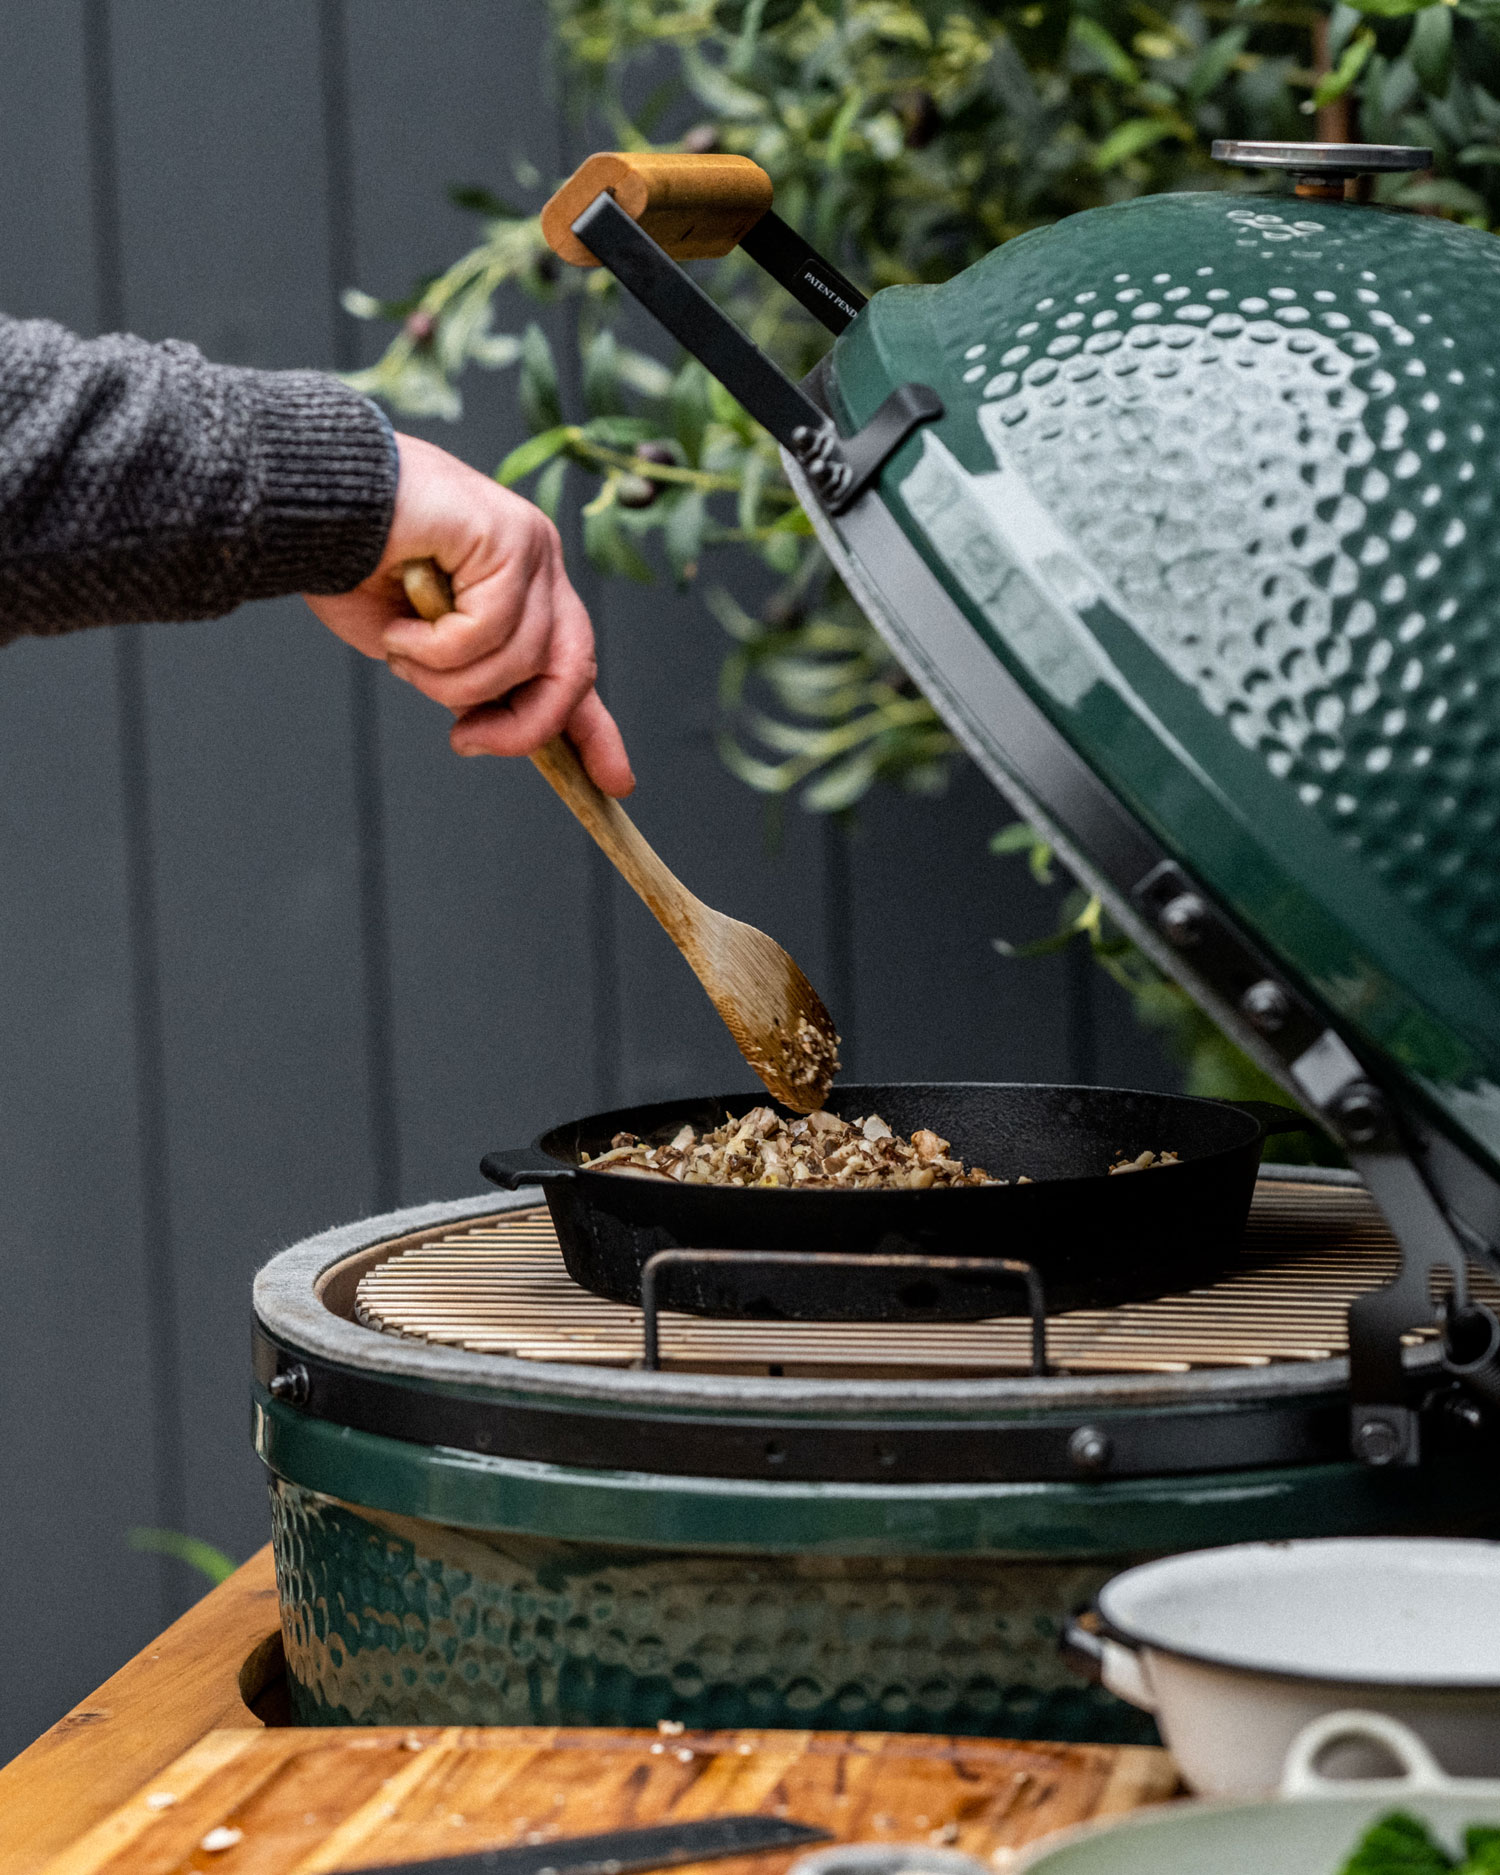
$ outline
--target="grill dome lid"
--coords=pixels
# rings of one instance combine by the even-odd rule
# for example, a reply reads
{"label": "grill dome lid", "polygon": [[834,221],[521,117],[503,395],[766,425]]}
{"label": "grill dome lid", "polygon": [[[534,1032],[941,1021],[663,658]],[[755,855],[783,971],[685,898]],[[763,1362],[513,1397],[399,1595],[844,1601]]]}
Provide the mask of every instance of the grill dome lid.
{"label": "grill dome lid", "polygon": [[[1081,214],[1013,240],[945,286],[886,289],[838,339],[824,383],[841,429],[853,431],[902,383],[932,385],[946,407],[886,467],[883,500],[973,629],[1102,781],[1358,1045],[1491,1169],[1500,1164],[1500,548],[1493,512],[1500,469],[1500,242],[1467,227],[1324,199],[1200,193],[1150,197]],[[963,706],[941,656],[920,673],[947,715]]]}

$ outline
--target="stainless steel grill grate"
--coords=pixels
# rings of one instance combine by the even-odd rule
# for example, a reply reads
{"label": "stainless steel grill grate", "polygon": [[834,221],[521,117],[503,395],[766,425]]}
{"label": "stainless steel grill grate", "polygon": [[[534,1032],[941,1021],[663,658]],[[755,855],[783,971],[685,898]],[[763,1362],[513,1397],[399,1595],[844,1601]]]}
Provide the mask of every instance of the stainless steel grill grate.
{"label": "stainless steel grill grate", "polygon": [[[1049,1324],[1049,1351],[1057,1369],[1078,1373],[1180,1373],[1196,1368],[1257,1368],[1274,1362],[1323,1360],[1345,1351],[1347,1305],[1354,1296],[1389,1280],[1397,1265],[1395,1242],[1367,1194],[1357,1189],[1263,1180],[1257,1189],[1240,1268],[1214,1285],[1147,1303],[1056,1315]],[[406,1240],[361,1276],[354,1301],[355,1319],[384,1333],[530,1360],[627,1367],[641,1358],[640,1311],[596,1298],[573,1283],[565,1270],[547,1211],[540,1207]],[[860,1324],[732,1321],[663,1313],[662,1366],[680,1371],[868,1378],[1027,1373],[1029,1324],[1016,1317],[976,1323]],[[1475,1294],[1500,1305],[1500,1286],[1480,1276]]]}

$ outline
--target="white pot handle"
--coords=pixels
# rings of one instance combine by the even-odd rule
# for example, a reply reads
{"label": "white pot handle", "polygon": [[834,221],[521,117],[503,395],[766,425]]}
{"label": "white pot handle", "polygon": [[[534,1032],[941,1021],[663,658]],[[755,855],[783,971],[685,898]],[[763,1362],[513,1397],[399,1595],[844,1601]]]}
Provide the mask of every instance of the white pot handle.
{"label": "white pot handle", "polygon": [[1103,1641],[1102,1684],[1118,1697],[1149,1713],[1156,1713],[1157,1705],[1145,1661],[1137,1650],[1106,1637]]}
{"label": "white pot handle", "polygon": [[[1286,1756],[1279,1793],[1282,1798],[1326,1797],[1374,1787],[1393,1796],[1448,1792],[1452,1782],[1440,1768],[1424,1743],[1410,1728],[1385,1714],[1349,1709],[1325,1714],[1307,1724],[1293,1739]],[[1393,1755],[1402,1769],[1399,1777],[1374,1780],[1329,1779],[1317,1773],[1316,1760],[1331,1743],[1347,1738],[1368,1740],[1379,1744]]]}
{"label": "white pot handle", "polygon": [[1076,1671],[1100,1684],[1120,1698],[1150,1713],[1155,1713],[1157,1704],[1142,1655],[1134,1648],[1101,1633],[1096,1628],[1074,1618],[1065,1628],[1062,1647],[1063,1657]]}

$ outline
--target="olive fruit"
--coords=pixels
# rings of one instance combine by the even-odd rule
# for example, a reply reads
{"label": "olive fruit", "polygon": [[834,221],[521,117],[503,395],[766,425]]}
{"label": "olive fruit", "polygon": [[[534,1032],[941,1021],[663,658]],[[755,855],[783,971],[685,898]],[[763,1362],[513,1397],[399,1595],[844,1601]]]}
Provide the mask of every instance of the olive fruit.
{"label": "olive fruit", "polygon": [[658,485],[641,474],[625,473],[619,477],[616,487],[616,501],[620,506],[631,509],[646,509],[655,502],[660,492]]}

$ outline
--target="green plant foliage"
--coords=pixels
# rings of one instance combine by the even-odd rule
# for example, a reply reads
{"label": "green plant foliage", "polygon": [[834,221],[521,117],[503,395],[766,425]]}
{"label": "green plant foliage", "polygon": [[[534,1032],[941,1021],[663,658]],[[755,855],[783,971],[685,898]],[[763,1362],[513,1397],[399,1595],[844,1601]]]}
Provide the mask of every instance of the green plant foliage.
{"label": "green plant foliage", "polygon": [[134,1527],[127,1532],[127,1543],[135,1551],[165,1555],[185,1563],[205,1576],[215,1585],[227,1579],[239,1566],[229,1555],[207,1542],[175,1531],[145,1527]]}
{"label": "green plant foliage", "polygon": [[[1489,227],[1500,221],[1500,0],[1160,0],[549,0],[568,94],[619,149],[725,150],[752,156],[774,179],[778,211],[866,288],[945,280],[1012,236],[1076,211],[1156,190],[1255,186],[1208,159],[1213,137],[1307,138],[1320,106],[1349,110],[1351,135],[1434,148],[1432,173],[1381,179],[1379,199]],[[847,810],[877,781],[937,793],[955,745],[834,578],[790,492],[771,441],[696,364],[629,345],[619,335],[620,295],[604,271],[566,268],[547,251],[536,219],[472,184],[451,195],[484,219],[477,246],[401,300],[346,294],[350,311],[399,323],[383,359],[353,381],[401,412],[456,417],[467,368],[516,368],[519,404],[532,435],[498,469],[555,515],[565,498],[580,504],[587,552],[607,575],[648,580],[660,568],[685,585],[713,570],[711,607],[730,637],[723,683],[723,758],[752,787],[823,813]],[[740,253],[696,269],[699,279],[793,376],[804,374],[828,346],[828,335]],[[541,326],[495,331],[497,295],[513,317],[517,290],[540,302],[569,302],[577,365],[561,373]],[[719,591],[748,560],[769,600],[753,614]],[[1171,1026],[1145,990],[1133,990],[1150,1019]],[[578,382],[582,407],[567,410],[562,384]],[[518,165],[518,181],[535,192],[536,172]]]}
{"label": "green plant foliage", "polygon": [[[1008,957],[1032,957],[1054,954],[1074,944],[1086,944],[1095,963],[1126,991],[1142,1024],[1156,1033],[1169,1057],[1182,1068],[1184,1092],[1214,1098],[1286,1102],[1285,1092],[1213,1024],[1185,991],[1167,977],[1110,921],[1098,897],[1077,889],[1064,899],[1054,933],[1024,946],[994,939],[996,950]],[[1053,854],[1047,842],[1025,823],[1013,823],[993,836],[990,851],[1001,856],[1024,857],[1034,879],[1044,886],[1053,883]],[[1320,1133],[1306,1136],[1284,1135],[1274,1140],[1273,1157],[1283,1163],[1344,1164],[1344,1157]]]}

